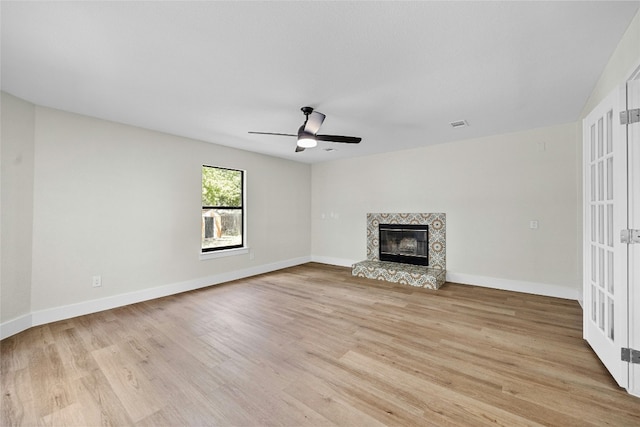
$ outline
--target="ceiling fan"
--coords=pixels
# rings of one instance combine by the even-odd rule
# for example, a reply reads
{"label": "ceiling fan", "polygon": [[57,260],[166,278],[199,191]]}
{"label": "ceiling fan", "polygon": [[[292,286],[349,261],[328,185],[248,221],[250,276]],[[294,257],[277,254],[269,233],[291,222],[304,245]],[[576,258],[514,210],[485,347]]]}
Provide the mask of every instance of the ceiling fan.
{"label": "ceiling fan", "polygon": [[299,129],[297,134],[249,131],[248,133],[253,134],[286,136],[293,136],[297,137],[296,152],[304,151],[307,148],[312,148],[316,146],[318,141],[344,143],[356,144],[361,141],[361,137],[355,137],[335,135],[321,135],[317,134],[326,116],[322,113],[316,111],[311,107],[306,106],[301,109],[305,116],[305,121]]}

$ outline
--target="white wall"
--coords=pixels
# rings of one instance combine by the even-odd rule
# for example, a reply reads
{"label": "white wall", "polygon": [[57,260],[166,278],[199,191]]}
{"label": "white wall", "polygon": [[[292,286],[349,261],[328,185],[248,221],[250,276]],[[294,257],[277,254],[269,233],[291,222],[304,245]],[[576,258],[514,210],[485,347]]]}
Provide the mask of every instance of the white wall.
{"label": "white wall", "polygon": [[[580,288],[579,241],[577,221],[582,213],[578,203],[579,181],[577,154],[580,148],[576,122],[553,127],[431,146],[425,148],[317,164],[312,166],[312,258],[344,265],[366,259],[366,212],[444,212],[447,216],[447,266],[449,280],[576,298]],[[539,220],[539,230],[529,230],[529,220]]]}
{"label": "white wall", "polygon": [[583,109],[580,119],[584,119],[614,88],[623,83],[626,79],[630,77],[630,72],[640,65],[640,10],[635,16],[611,56],[597,83]]}
{"label": "white wall", "polygon": [[[308,261],[310,252],[310,165],[304,164],[41,107],[31,106],[35,111],[33,169],[33,209],[25,205],[28,216],[32,214],[33,238],[32,250],[17,254],[25,265],[31,262],[30,311],[36,324],[271,270]],[[200,261],[201,205],[201,164],[243,169],[247,171],[247,241],[253,253]],[[18,302],[7,290],[17,287],[3,282],[3,305],[24,304],[24,296]],[[18,108],[27,103],[3,102],[3,112],[19,114]],[[92,288],[92,275],[102,275],[102,287]],[[3,323],[24,312],[23,308],[2,318]],[[8,241],[3,234],[3,246],[15,244],[14,240]],[[3,93],[3,99],[16,99]],[[4,199],[4,167],[3,163],[3,203]]]}
{"label": "white wall", "polygon": [[34,150],[34,134],[35,106],[5,93],[1,93],[1,120],[2,124],[0,141],[1,173],[0,177],[1,209],[1,221],[0,228],[1,242],[0,263],[1,267],[0,284],[0,323],[30,313],[32,258],[31,254],[33,206]]}

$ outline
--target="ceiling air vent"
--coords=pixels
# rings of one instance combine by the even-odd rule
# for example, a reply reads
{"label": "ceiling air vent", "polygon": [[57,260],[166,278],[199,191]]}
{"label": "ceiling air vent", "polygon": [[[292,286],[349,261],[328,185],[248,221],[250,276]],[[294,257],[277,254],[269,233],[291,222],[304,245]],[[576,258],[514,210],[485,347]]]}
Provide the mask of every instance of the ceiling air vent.
{"label": "ceiling air vent", "polygon": [[451,127],[455,129],[464,127],[468,126],[468,124],[466,120],[460,120],[456,121],[450,122]]}

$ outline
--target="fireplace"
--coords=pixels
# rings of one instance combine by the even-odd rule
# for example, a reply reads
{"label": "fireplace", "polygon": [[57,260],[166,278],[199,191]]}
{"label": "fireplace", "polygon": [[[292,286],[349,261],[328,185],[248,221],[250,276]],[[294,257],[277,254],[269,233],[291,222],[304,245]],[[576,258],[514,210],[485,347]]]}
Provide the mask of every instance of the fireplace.
{"label": "fireplace", "polygon": [[[385,281],[436,290],[446,282],[446,213],[367,213],[367,259],[352,265],[352,276]],[[380,251],[383,240],[388,241],[390,237],[399,250],[395,251],[390,250],[388,243],[384,243],[385,247]],[[385,260],[391,251],[402,257],[391,257],[397,262]],[[405,240],[403,245],[402,230],[407,230],[406,237],[415,241]],[[406,263],[417,259],[421,261],[418,265]],[[385,233],[381,233],[380,227]]]}
{"label": "fireplace", "polygon": [[379,257],[380,261],[388,261],[408,264],[429,266],[429,255],[428,250],[429,244],[429,236],[428,225],[422,224],[379,224]]}

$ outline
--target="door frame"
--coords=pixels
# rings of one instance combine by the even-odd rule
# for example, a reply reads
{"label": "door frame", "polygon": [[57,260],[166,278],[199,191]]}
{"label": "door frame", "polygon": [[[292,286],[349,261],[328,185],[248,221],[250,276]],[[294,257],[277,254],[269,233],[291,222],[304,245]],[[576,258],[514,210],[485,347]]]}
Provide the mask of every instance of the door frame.
{"label": "door frame", "polygon": [[[628,229],[640,229],[640,122],[626,126],[627,136],[628,158]],[[628,340],[629,348],[640,350],[640,244],[629,245],[628,260],[628,273],[629,277],[628,294]],[[640,108],[640,63],[625,81],[627,99],[626,108]],[[626,390],[632,395],[640,397],[640,364],[630,364],[629,371],[629,384]],[[631,90],[635,90],[635,94],[631,95]]]}

